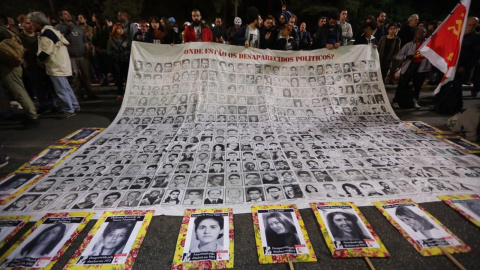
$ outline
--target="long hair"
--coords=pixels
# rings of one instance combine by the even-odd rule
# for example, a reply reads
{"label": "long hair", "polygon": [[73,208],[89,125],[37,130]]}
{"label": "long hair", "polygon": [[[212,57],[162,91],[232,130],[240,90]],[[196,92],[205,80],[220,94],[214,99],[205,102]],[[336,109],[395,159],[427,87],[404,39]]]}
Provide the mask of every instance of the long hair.
{"label": "long hair", "polygon": [[365,235],[361,228],[359,226],[357,222],[358,218],[354,215],[346,212],[335,211],[337,212],[332,212],[328,214],[327,214],[326,218],[327,220],[327,224],[334,238],[343,238],[344,234],[342,230],[335,224],[333,220],[336,215],[341,215],[348,219],[352,224],[352,235],[354,239],[359,240],[368,239],[369,237]]}
{"label": "long hair", "polygon": [[[426,230],[430,230],[435,228],[433,224],[431,223],[425,218],[417,214],[407,207],[405,206],[401,206],[395,209],[395,215],[400,218],[402,216],[406,217],[411,218],[420,222]],[[417,231],[413,229],[414,228],[411,228],[415,231]]]}
{"label": "long hair", "polygon": [[41,240],[45,234],[56,228],[60,228],[60,232],[56,234],[55,238],[52,239],[40,253],[40,255],[46,255],[50,253],[59,242],[60,242],[64,235],[66,230],[66,225],[62,223],[58,223],[51,226],[49,227],[38,234],[35,238],[22,248],[20,254],[23,256],[27,254],[32,251],[35,247],[39,245],[39,240]]}
{"label": "long hair", "polygon": [[[120,23],[115,23],[113,26],[111,34],[110,32],[110,37],[112,38],[116,38],[117,36],[116,30],[119,28],[123,29],[123,25]],[[121,37],[121,38],[125,40],[126,38],[127,40],[127,37],[125,33],[125,30],[124,32]]]}
{"label": "long hair", "polygon": [[[220,230],[223,230],[224,226],[224,218],[221,216],[200,216],[194,219],[194,227],[195,235],[200,223],[204,220],[210,219],[215,220],[218,224],[220,228]],[[222,238],[224,234],[225,233],[220,233],[217,238],[218,239]],[[198,238],[197,239],[198,241]]]}
{"label": "long hair", "polygon": [[[274,212],[268,214],[263,217],[265,229],[265,233],[267,241],[267,246],[277,246],[273,243],[277,242],[281,237],[285,241],[288,239],[293,240],[294,238],[297,243],[299,241],[296,231],[296,228],[292,220],[287,217],[283,214],[278,212]],[[272,218],[275,218],[278,222],[282,224],[286,231],[282,236],[278,235],[270,226],[267,221]]]}
{"label": "long hair", "polygon": [[353,195],[345,188],[348,187],[355,189],[357,193],[356,195],[363,196],[363,194],[359,189],[359,188],[352,184],[346,183],[347,184],[343,184],[342,187],[346,194],[350,196]]}
{"label": "long hair", "polygon": [[108,235],[116,230],[123,229],[127,230],[126,231],[125,236],[121,243],[116,246],[112,254],[109,255],[112,255],[117,254],[122,252],[132,232],[134,227],[135,227],[136,221],[123,221],[121,222],[109,222],[104,231],[102,234],[103,239],[105,239]]}
{"label": "long hair", "polygon": [[178,205],[179,201],[178,197],[175,199],[171,199],[170,195],[175,192],[178,192],[180,196],[181,191],[180,193],[180,190],[176,189],[174,190],[173,190],[169,193],[167,197],[164,201],[165,203],[169,203],[171,201],[175,201]]}

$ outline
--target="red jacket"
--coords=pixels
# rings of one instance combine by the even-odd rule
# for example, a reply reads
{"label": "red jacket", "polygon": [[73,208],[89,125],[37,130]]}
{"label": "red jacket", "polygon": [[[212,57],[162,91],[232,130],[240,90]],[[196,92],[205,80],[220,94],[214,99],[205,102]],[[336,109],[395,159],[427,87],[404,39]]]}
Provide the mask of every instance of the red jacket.
{"label": "red jacket", "polygon": [[[196,34],[194,29],[193,25],[187,26],[184,32],[184,41],[185,43],[190,42],[197,42]],[[202,32],[201,34],[202,38],[202,42],[212,42],[213,40],[212,32],[211,32],[210,28],[206,25],[205,24],[202,28]]]}

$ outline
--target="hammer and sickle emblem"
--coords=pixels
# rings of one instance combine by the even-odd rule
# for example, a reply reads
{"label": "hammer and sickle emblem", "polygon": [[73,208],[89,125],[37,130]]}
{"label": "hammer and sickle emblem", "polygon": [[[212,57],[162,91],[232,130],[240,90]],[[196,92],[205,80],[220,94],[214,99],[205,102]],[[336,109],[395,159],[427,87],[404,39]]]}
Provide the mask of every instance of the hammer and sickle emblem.
{"label": "hammer and sickle emblem", "polygon": [[449,54],[447,58],[448,61],[452,61],[454,54],[453,52]]}
{"label": "hammer and sickle emblem", "polygon": [[455,36],[456,34],[457,38],[458,40],[460,36],[460,35],[463,22],[463,20],[456,20],[456,24],[457,28],[455,26],[451,26],[446,29],[448,30],[452,30]]}

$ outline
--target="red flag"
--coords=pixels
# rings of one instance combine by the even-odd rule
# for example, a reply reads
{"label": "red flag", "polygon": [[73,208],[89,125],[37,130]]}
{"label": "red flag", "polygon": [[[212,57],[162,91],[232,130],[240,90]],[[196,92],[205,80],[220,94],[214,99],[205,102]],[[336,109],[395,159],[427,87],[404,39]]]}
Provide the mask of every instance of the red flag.
{"label": "red flag", "polygon": [[465,30],[466,21],[468,17],[468,13],[471,0],[461,0],[452,12],[444,21],[437,30],[433,33],[431,37],[424,42],[419,50],[434,66],[444,73],[444,76],[434,93],[437,94],[442,86],[453,79],[455,75],[457,63]]}

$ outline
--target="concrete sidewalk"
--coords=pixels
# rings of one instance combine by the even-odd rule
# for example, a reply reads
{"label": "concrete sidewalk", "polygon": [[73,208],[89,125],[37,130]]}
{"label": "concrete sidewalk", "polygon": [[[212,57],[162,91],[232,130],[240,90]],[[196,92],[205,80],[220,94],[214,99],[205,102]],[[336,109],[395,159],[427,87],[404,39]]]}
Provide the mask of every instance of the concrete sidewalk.
{"label": "concrete sidewalk", "polygon": [[[5,151],[10,157],[10,164],[0,170],[0,178],[12,172],[47,147],[63,137],[82,127],[107,127],[115,117],[121,104],[116,98],[115,90],[111,87],[94,89],[100,95],[100,100],[81,102],[82,112],[69,119],[57,120],[58,115],[46,114],[41,116],[41,123],[38,128],[30,130],[19,130],[20,126],[18,117],[8,121],[0,121],[0,141],[5,147]],[[379,269],[455,269],[454,265],[444,256],[422,257],[381,214],[377,209],[372,207],[359,207],[391,254],[390,258],[379,259],[375,258],[371,259],[374,266]],[[154,217],[133,269],[170,269],[182,218],[159,216]],[[466,269],[480,269],[480,229],[442,202],[420,204],[474,250],[470,253],[453,255]],[[333,259],[320,232],[312,210],[304,208],[301,213],[318,259],[318,263],[294,263],[295,269],[369,269],[364,259]],[[259,265],[257,256],[251,214],[239,214],[234,216],[235,234],[235,269],[288,269],[288,265]],[[419,110],[397,110],[397,115],[403,120],[420,120],[445,130],[448,116],[439,115],[429,110],[433,105],[432,91],[421,93],[420,105],[423,107]],[[53,269],[62,269],[95,222],[91,221]],[[469,98],[470,91],[464,91],[465,101],[464,109],[480,103],[480,98]],[[33,223],[30,223],[17,234],[14,240],[18,239]],[[387,85],[387,91],[391,101],[395,88]],[[0,254],[4,253],[15,241],[11,242],[0,250]]]}

